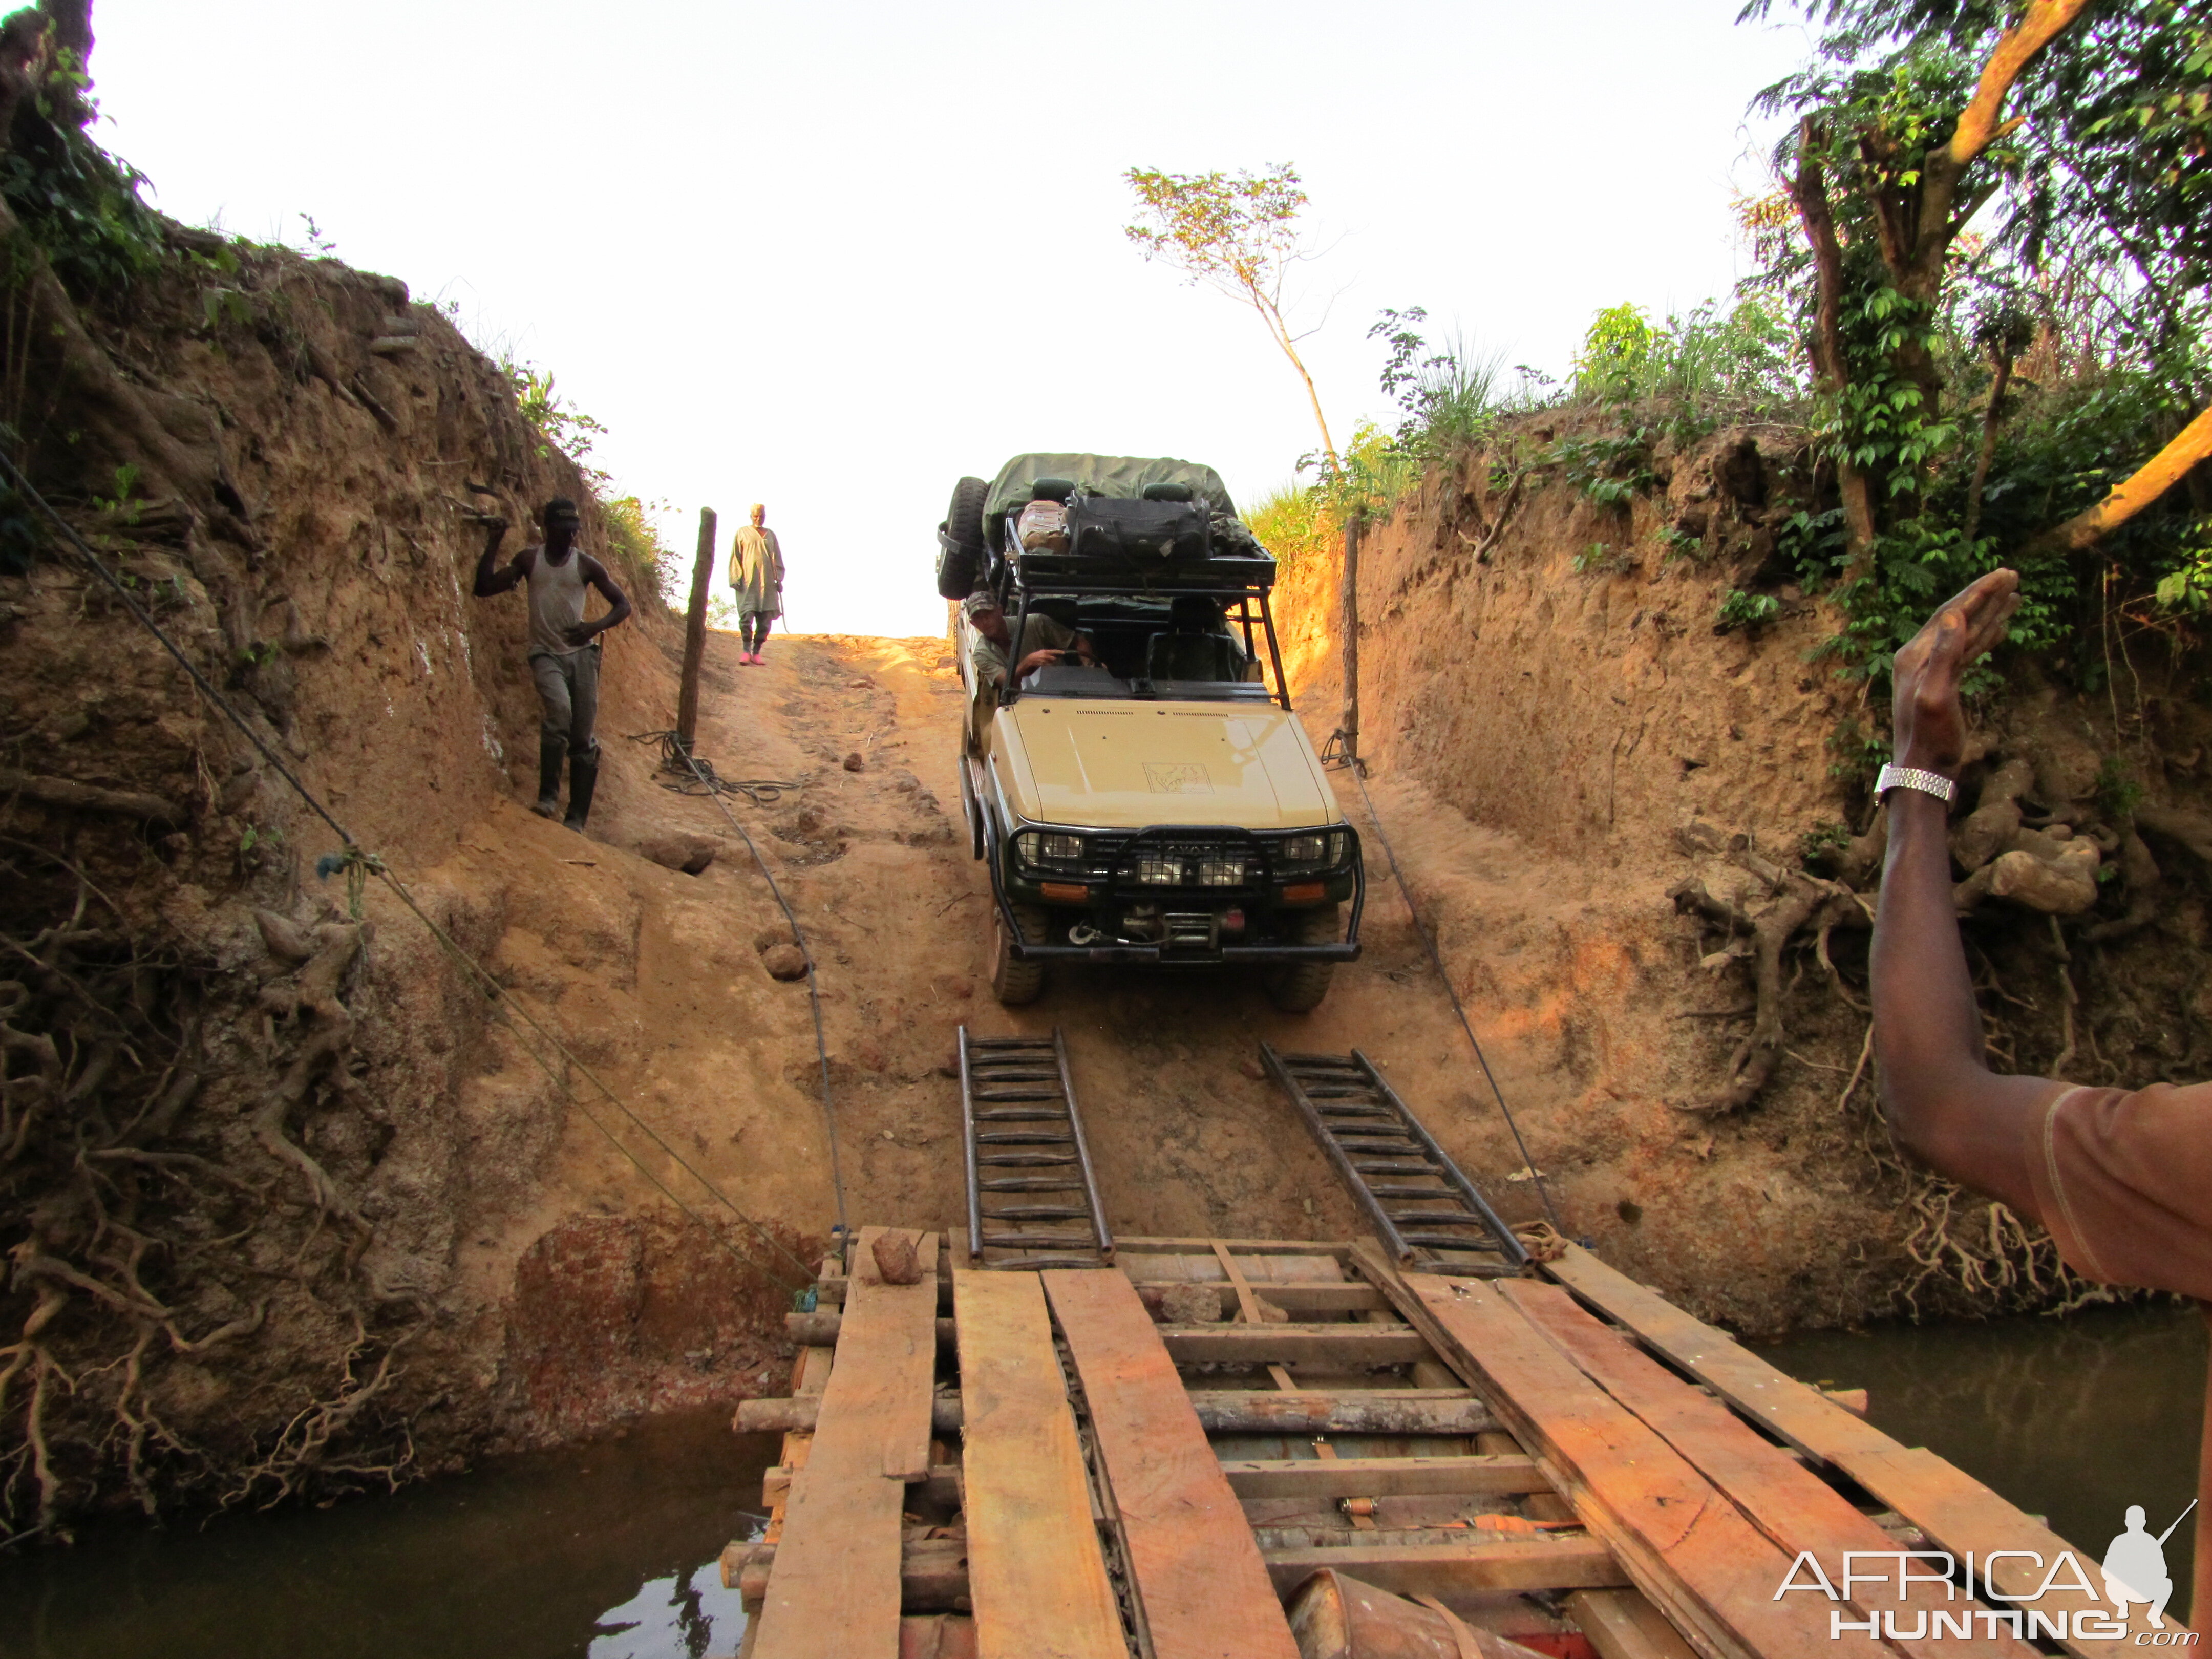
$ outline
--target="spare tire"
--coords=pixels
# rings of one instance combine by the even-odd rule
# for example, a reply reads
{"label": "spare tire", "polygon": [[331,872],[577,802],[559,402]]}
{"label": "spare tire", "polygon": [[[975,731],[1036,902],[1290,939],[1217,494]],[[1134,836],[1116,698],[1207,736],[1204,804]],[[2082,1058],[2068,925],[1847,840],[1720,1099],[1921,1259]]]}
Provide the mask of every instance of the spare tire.
{"label": "spare tire", "polygon": [[939,550],[937,567],[938,591],[946,599],[963,599],[976,586],[984,542],[982,512],[990,488],[985,480],[970,477],[961,478],[955,487],[946,520],[939,530]]}

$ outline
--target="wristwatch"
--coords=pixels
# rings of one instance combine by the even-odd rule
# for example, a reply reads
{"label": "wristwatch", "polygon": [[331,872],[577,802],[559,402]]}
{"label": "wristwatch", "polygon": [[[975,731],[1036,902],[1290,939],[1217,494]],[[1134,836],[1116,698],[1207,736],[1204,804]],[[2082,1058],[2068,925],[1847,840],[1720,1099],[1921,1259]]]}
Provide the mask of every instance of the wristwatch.
{"label": "wristwatch", "polygon": [[1879,771],[1873,792],[1878,800],[1892,788],[1906,787],[1934,795],[1948,804],[1954,799],[1956,787],[1952,781],[1935,772],[1893,764],[1885,764]]}

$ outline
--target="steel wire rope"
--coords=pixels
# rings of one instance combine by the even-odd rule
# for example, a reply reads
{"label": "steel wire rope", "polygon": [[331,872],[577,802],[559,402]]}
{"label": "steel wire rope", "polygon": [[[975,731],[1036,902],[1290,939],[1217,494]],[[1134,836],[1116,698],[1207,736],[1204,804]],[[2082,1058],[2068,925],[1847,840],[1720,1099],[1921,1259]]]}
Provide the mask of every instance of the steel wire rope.
{"label": "steel wire rope", "polygon": [[1374,806],[1364,781],[1364,763],[1354,757],[1334,754],[1330,757],[1352,773],[1367,813],[1383,847],[1391,872],[1409,917],[1440,980],[1538,1192],[1552,1228],[1563,1237],[1567,1236],[1542,1173],[1537,1167],[1473,1028],[1460,995],[1443,963],[1438,948],[1419,914],[1380,815]]}
{"label": "steel wire rope", "polygon": [[[15,489],[39,508],[82,556],[87,568],[110,587],[134,617],[183,668],[198,691],[230,721],[314,813],[337,836],[346,849],[342,862],[351,869],[376,876],[494,1000],[510,1009],[710,1194],[774,1250],[799,1269],[802,1285],[813,1282],[814,1272],[801,1258],[743,1210],[623,1102],[612,1089],[532,1016],[487,969],[470,957],[422,908],[380,856],[365,848],[260,738],[235,707],[212,684],[3,452],[0,463]],[[583,1101],[572,1085],[526,1042],[520,1046],[603,1136],[656,1188],[735,1259],[768,1273],[773,1271],[738,1249],[665,1183]]]}
{"label": "steel wire rope", "polygon": [[770,800],[782,789],[798,786],[787,781],[758,780],[738,782],[720,779],[710,763],[696,757],[678,732],[673,730],[634,735],[632,741],[659,740],[663,769],[672,773],[679,758],[702,787],[699,793],[666,785],[691,799],[702,793],[708,796],[741,838],[785,917],[805,963],[822,1081],[823,1111],[840,1240],[849,1236],[828,1058],[815,961],[798,919],[752,838],[727,807],[723,797],[729,793],[743,793],[757,804],[765,804],[758,790],[766,790]]}

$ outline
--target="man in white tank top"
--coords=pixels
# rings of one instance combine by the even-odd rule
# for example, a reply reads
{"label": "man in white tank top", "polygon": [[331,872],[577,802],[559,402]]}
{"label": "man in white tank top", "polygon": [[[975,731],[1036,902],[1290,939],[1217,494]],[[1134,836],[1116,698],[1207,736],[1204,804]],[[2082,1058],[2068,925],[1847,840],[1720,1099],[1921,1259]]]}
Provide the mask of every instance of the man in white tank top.
{"label": "man in white tank top", "polygon": [[[599,651],[596,636],[631,615],[630,603],[598,561],[575,545],[582,519],[574,501],[555,497],[541,511],[544,542],[522,550],[503,570],[494,568],[507,527],[504,520],[488,526],[485,548],[476,572],[473,592],[480,599],[502,593],[526,582],[529,604],[528,659],[543,708],[539,755],[539,789],[533,811],[550,819],[558,813],[563,755],[570,763],[569,803],[564,825],[580,832],[586,825],[596,786],[599,753],[593,730],[597,714]],[[586,588],[596,588],[611,608],[597,618],[585,619]]]}

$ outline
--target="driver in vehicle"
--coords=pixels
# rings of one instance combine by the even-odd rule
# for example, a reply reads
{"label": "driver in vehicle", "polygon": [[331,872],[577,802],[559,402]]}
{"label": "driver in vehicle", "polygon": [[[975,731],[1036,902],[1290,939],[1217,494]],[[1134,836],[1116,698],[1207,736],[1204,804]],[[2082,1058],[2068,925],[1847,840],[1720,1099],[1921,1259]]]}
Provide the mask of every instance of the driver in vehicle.
{"label": "driver in vehicle", "polygon": [[1020,649],[1013,650],[1010,627],[996,599],[988,592],[977,592],[964,602],[963,611],[975,633],[970,653],[972,690],[969,726],[971,746],[977,743],[1006,685],[1012,654],[1015,684],[1038,668],[1056,662],[1071,651],[1085,666],[1094,663],[1090,639],[1053,617],[1032,611],[1024,617]]}

